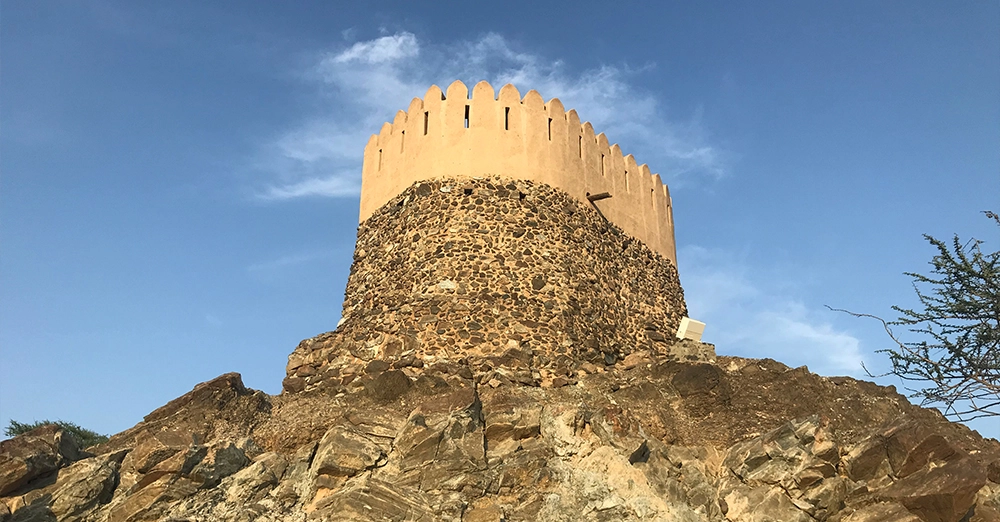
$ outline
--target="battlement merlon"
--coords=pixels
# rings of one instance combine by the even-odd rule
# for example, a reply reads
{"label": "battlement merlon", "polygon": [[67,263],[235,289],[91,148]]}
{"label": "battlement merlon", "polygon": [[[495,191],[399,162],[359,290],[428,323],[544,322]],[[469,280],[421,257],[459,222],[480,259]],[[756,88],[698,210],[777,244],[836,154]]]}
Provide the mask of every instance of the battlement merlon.
{"label": "battlement merlon", "polygon": [[489,83],[481,80],[470,93],[464,83],[455,80],[444,94],[438,86],[430,86],[423,100],[414,97],[406,111],[398,111],[392,123],[385,123],[378,134],[371,137],[365,149],[362,177],[360,221],[364,221],[380,207],[414,183],[443,177],[456,178],[490,175],[545,183],[562,190],[586,204],[590,195],[608,193],[611,197],[592,202],[607,219],[677,265],[671,200],[667,186],[644,164],[638,165],[632,155],[623,155],[618,144],[610,145],[605,134],[595,134],[590,122],[581,123],[575,110],[566,111],[560,101],[554,98],[546,104],[538,91],[530,90],[523,98],[513,85],[504,85],[497,95]]}

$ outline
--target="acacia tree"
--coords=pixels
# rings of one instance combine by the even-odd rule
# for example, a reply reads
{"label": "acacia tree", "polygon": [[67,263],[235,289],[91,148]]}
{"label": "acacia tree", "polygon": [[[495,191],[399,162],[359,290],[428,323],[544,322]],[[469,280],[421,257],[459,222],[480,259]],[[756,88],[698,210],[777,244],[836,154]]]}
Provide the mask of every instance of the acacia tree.
{"label": "acacia tree", "polygon": [[[985,254],[981,249],[982,241],[973,239],[963,245],[956,234],[950,244],[925,234],[925,239],[938,250],[930,262],[932,269],[928,276],[910,272],[921,309],[909,309],[896,306],[891,307],[901,315],[895,321],[886,321],[877,316],[840,310],[855,316],[873,318],[880,321],[896,347],[877,351],[888,356],[892,369],[884,375],[895,375],[906,381],[923,383],[924,388],[910,389],[913,397],[920,397],[922,406],[940,405],[945,415],[961,420],[1000,415],[1000,251]],[[893,331],[893,326],[901,326],[922,339],[915,342],[904,342]],[[985,215],[1000,225],[1000,215],[986,210]]]}
{"label": "acacia tree", "polygon": [[60,427],[76,441],[77,445],[81,448],[85,448],[108,441],[109,437],[104,435],[82,427],[74,423],[59,420],[55,421],[46,420],[27,423],[22,423],[10,418],[8,427],[3,431],[6,436],[14,437],[31,431],[41,426],[53,424]]}

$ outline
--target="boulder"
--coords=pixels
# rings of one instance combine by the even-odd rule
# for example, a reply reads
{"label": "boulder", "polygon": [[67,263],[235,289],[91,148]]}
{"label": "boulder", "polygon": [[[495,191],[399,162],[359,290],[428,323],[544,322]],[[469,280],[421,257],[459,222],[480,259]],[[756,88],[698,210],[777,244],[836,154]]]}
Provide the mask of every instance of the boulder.
{"label": "boulder", "polygon": [[370,437],[355,430],[342,426],[335,426],[328,431],[320,441],[311,467],[318,487],[322,489],[336,489],[348,479],[363,471],[385,464],[388,452],[388,448],[381,445]]}
{"label": "boulder", "polygon": [[52,483],[29,491],[12,499],[14,507],[12,520],[27,520],[44,519],[50,516],[55,520],[70,522],[84,520],[92,510],[110,501],[118,483],[118,469],[125,452],[119,452],[114,454],[85,458],[57,471],[57,475]]}
{"label": "boulder", "polygon": [[0,496],[6,495],[23,487],[33,480],[43,477],[80,458],[81,454],[74,438],[66,433],[61,427],[54,425],[45,425],[11,439],[0,442]]}
{"label": "boulder", "polygon": [[851,513],[843,519],[843,522],[926,522],[919,517],[908,511],[903,505],[896,502],[881,502],[876,504],[872,504]]}
{"label": "boulder", "polygon": [[950,461],[938,467],[924,467],[876,492],[880,496],[897,501],[926,522],[946,522],[962,520],[973,508],[977,494],[987,481],[985,472],[969,458]]}

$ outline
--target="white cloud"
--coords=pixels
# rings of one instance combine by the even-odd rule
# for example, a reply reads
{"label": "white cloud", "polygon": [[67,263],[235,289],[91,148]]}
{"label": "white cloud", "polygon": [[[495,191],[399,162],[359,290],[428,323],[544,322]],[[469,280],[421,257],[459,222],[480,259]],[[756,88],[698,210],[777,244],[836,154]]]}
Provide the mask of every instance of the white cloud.
{"label": "white cloud", "polygon": [[353,61],[359,61],[371,64],[382,63],[415,56],[419,53],[419,45],[413,33],[404,32],[395,35],[383,37],[370,41],[356,43],[348,49],[334,56],[334,62],[345,63]]}
{"label": "white cloud", "polygon": [[743,265],[735,261],[734,256],[696,246],[685,246],[678,251],[679,265],[683,266],[682,283],[690,313],[703,317],[723,311],[736,303],[753,300],[761,294],[747,279]]}
{"label": "white cloud", "polygon": [[359,193],[359,185],[352,175],[343,173],[322,178],[312,177],[296,182],[278,186],[272,186],[257,196],[261,199],[268,200],[285,200],[310,196],[333,197],[352,196]]}
{"label": "white cloud", "polygon": [[[786,361],[801,361],[815,371],[825,375],[838,374],[860,375],[863,371],[861,364],[864,358],[860,349],[860,340],[845,332],[838,331],[829,323],[817,318],[816,313],[809,311],[799,302],[792,300],[786,300],[782,304],[779,296],[779,309],[766,309],[756,314],[754,324],[751,331],[754,336],[764,334],[755,340],[765,345],[772,344],[775,352],[784,356]],[[773,357],[781,361],[781,357]]]}
{"label": "white cloud", "polygon": [[792,366],[807,365],[811,371],[825,375],[863,376],[862,362],[866,360],[859,339],[847,332],[838,330],[829,321],[830,310],[824,309],[811,310],[782,285],[749,275],[748,264],[740,255],[688,245],[679,250],[679,265],[683,266],[682,279],[690,315],[707,323],[705,340],[716,344],[720,354],[759,358],[772,358]]}
{"label": "white cloud", "polygon": [[247,267],[247,271],[252,273],[257,272],[264,272],[299,265],[313,261],[330,257],[333,253],[325,251],[317,251],[303,252],[281,256],[277,258],[252,264]]}
{"label": "white cloud", "polygon": [[359,190],[362,152],[367,139],[399,110],[406,108],[413,97],[422,97],[432,83],[444,88],[456,78],[471,85],[484,78],[497,88],[511,82],[523,93],[536,89],[547,99],[557,97],[598,129],[669,181],[690,173],[719,177],[725,172],[724,153],[707,141],[698,112],[681,122],[669,118],[662,103],[651,90],[638,86],[642,72],[623,66],[606,65],[575,72],[562,61],[519,50],[503,36],[492,32],[472,41],[443,43],[424,42],[409,31],[354,43],[323,55],[301,77],[318,85],[327,111],[286,131],[263,150],[260,166],[271,178],[257,196],[269,200],[314,196],[356,196]]}
{"label": "white cloud", "polygon": [[312,163],[321,161],[326,158],[337,158],[354,156],[360,156],[359,152],[353,149],[354,142],[363,142],[367,140],[367,135],[359,137],[351,133],[345,133],[339,126],[326,122],[311,122],[310,124],[287,133],[275,142],[275,146],[285,159],[305,163]]}

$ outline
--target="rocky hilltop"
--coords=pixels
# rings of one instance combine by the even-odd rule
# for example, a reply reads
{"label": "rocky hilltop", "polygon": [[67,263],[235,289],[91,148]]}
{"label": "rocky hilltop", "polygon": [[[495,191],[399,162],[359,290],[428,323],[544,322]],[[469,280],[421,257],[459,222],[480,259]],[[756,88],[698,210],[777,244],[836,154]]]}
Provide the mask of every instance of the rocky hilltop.
{"label": "rocky hilltop", "polygon": [[[228,374],[199,385],[101,446],[81,449],[53,425],[4,442],[0,448],[0,521],[282,521],[291,520],[450,521],[576,521],[580,520],[747,521],[1000,521],[1000,443],[945,419],[935,411],[915,407],[892,389],[845,377],[827,378],[773,361],[711,356],[711,346],[687,342],[688,351],[702,354],[699,361],[634,356],[612,365],[581,370],[576,376],[526,384],[472,372],[461,360],[423,367],[415,379],[402,370],[373,366],[346,387],[272,396],[244,387],[238,374]],[[512,352],[509,359],[530,365],[531,353]]]}
{"label": "rocky hilltop", "polygon": [[280,396],[247,389],[238,374],[228,374],[198,385],[100,446],[79,449],[70,436],[51,425],[0,443],[0,522],[281,521],[323,520],[500,522],[527,521],[626,521],[753,522],[1000,521],[1000,443],[911,404],[892,388],[844,377],[824,377],[774,361],[717,356],[713,345],[674,338],[677,325],[687,312],[675,266],[602,217],[601,210],[542,183],[488,177],[417,182],[362,223],[344,305],[344,319],[336,330],[301,342],[290,355]]}

